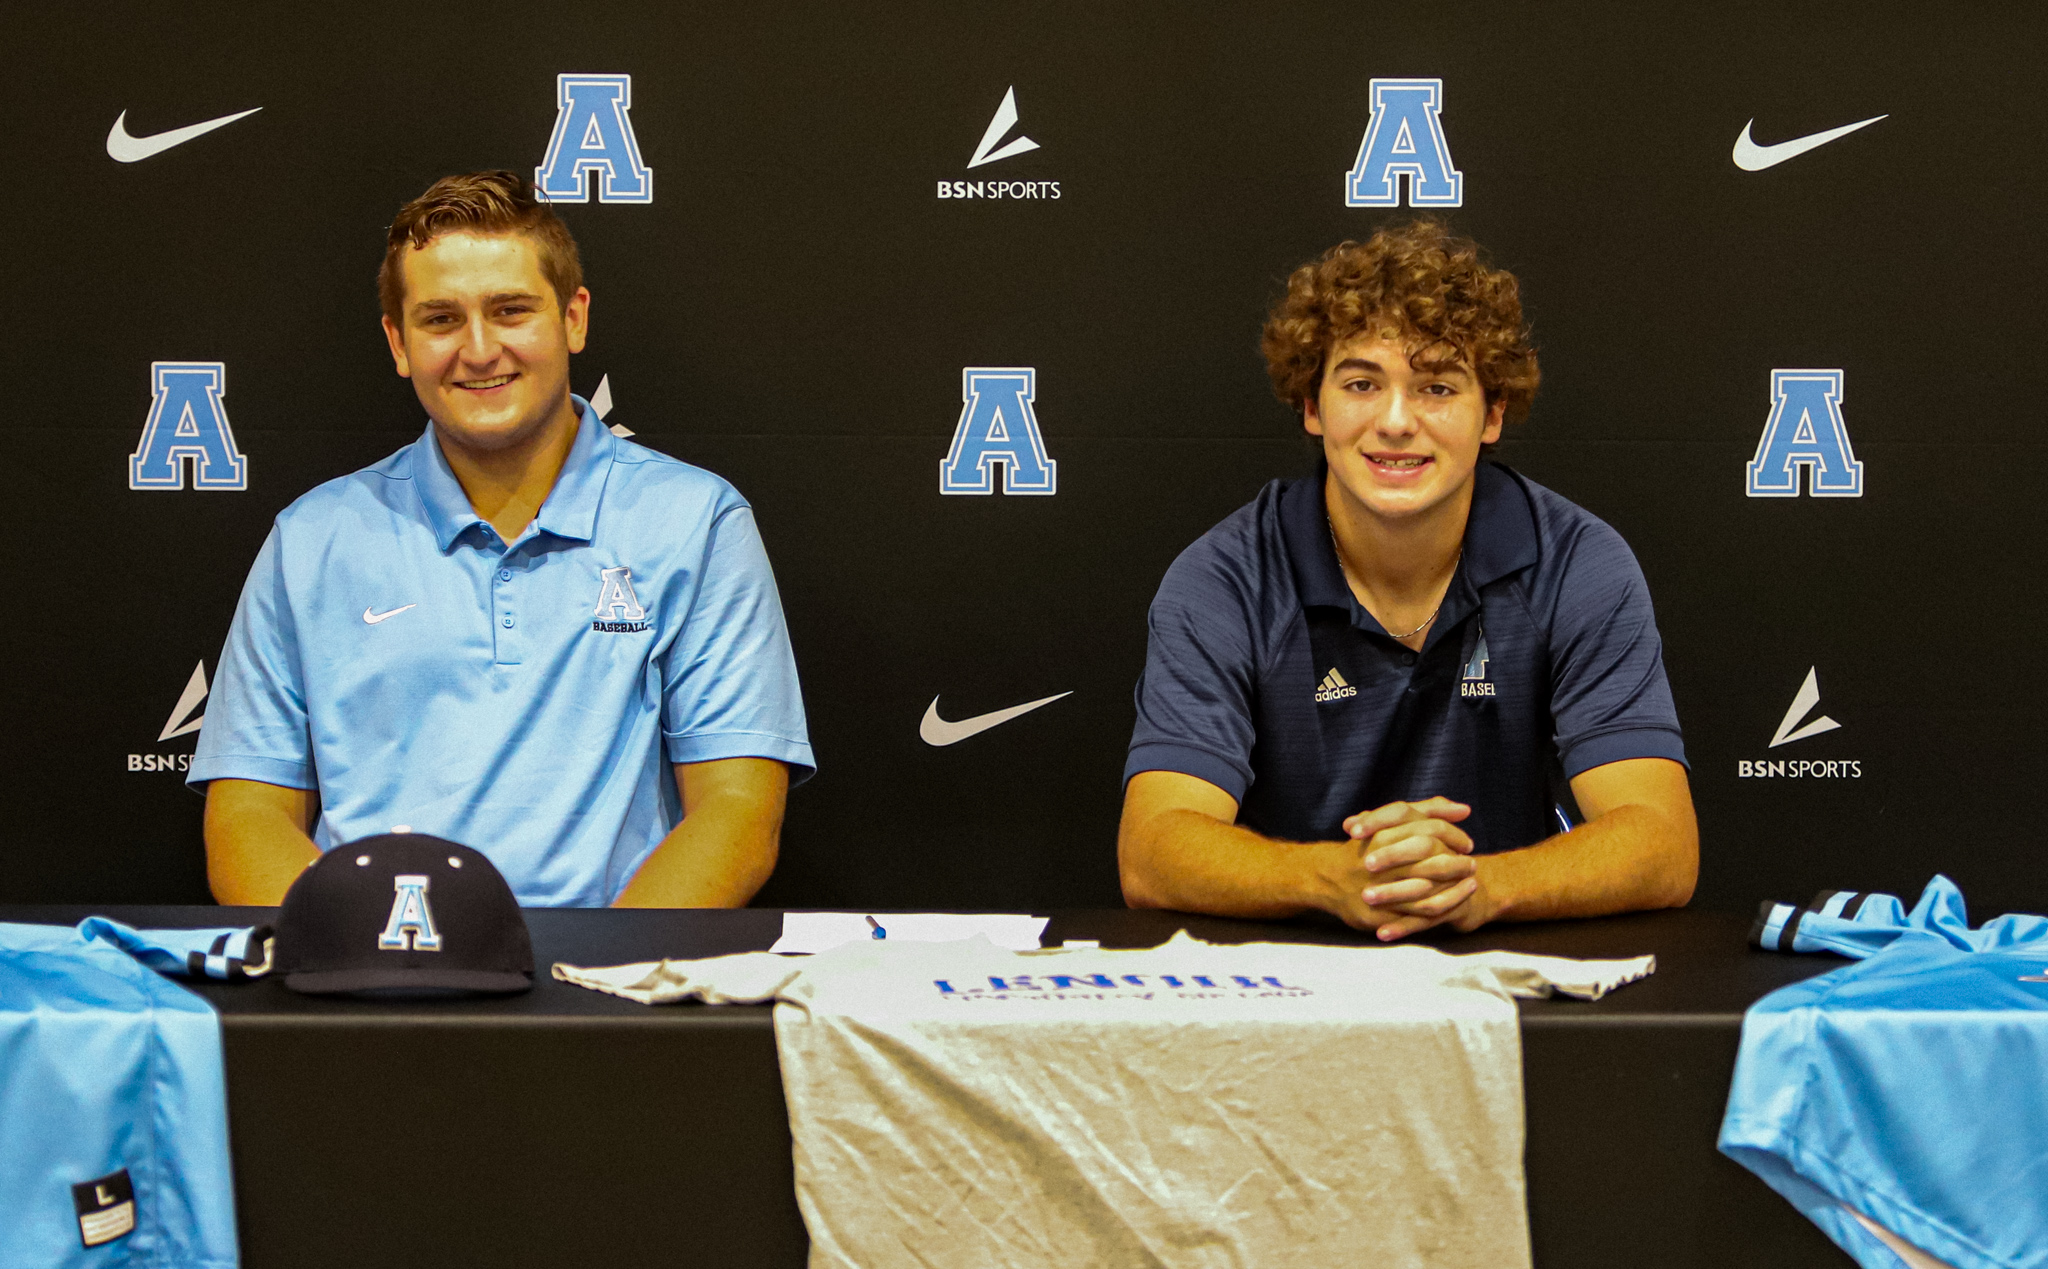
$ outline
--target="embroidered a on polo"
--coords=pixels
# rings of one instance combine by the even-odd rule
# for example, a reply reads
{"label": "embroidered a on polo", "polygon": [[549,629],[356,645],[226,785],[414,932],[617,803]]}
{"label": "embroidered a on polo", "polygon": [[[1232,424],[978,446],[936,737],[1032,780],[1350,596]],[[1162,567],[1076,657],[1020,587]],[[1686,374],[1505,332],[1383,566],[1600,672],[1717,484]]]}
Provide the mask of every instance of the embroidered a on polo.
{"label": "embroidered a on polo", "polygon": [[1459,686],[1460,695],[1466,698],[1491,697],[1496,695],[1495,685],[1488,676],[1489,657],[1483,625],[1478,631],[1474,649],[1466,661],[1462,680]]}
{"label": "embroidered a on polo", "polygon": [[591,629],[601,633],[627,634],[643,632],[652,629],[646,610],[640,603],[632,583],[632,570],[627,565],[600,570],[601,584]]}

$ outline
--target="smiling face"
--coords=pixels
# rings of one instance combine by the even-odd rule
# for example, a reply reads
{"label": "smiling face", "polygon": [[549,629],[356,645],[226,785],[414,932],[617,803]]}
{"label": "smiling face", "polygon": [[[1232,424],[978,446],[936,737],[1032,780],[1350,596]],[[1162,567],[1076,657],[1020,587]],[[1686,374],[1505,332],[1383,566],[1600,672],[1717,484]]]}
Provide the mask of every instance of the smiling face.
{"label": "smiling face", "polygon": [[1503,422],[1503,403],[1487,404],[1483,389],[1466,361],[1424,369],[1409,362],[1413,344],[1374,332],[1332,346],[1317,393],[1304,402],[1304,427],[1320,439],[1334,481],[1361,511],[1392,522],[1420,516],[1445,505],[1469,505],[1469,492],[1481,445],[1498,440]]}
{"label": "smiling face", "polygon": [[403,254],[404,297],[399,325],[387,317],[384,326],[399,375],[411,378],[421,403],[434,420],[442,442],[479,455],[545,444],[562,428],[574,429],[576,416],[568,398],[569,355],[584,349],[590,293],[582,287],[562,306],[542,272],[536,243],[526,235],[450,232]]}

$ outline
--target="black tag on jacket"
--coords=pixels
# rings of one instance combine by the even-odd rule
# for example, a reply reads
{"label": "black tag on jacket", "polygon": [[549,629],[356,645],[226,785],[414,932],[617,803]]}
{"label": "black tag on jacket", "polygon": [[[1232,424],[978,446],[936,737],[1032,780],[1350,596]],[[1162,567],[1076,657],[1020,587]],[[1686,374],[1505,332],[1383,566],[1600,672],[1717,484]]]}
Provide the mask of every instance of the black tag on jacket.
{"label": "black tag on jacket", "polygon": [[131,1234],[135,1227],[135,1209],[132,1185],[128,1170],[124,1168],[104,1177],[71,1186],[83,1244],[87,1249],[98,1246]]}

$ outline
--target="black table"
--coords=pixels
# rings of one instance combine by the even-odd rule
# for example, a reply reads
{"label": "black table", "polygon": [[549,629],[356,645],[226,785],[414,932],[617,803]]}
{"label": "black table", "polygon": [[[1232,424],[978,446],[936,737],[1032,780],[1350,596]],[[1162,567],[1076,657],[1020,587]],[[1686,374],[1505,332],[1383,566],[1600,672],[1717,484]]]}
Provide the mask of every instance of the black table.
{"label": "black table", "polygon": [[[244,1264],[252,1269],[381,1263],[563,1266],[664,1264],[798,1269],[808,1246],[793,1196],[790,1141],[768,1006],[642,1006],[551,980],[552,961],[597,965],[767,949],[780,932],[780,911],[528,911],[540,975],[529,995],[428,1002],[301,997],[274,981],[196,986],[221,1012]],[[1682,911],[1492,929],[1429,941],[1451,952],[1500,949],[1583,957],[1658,956],[1658,973],[1599,1002],[1521,1001],[1528,1131],[1527,1170],[1536,1264],[1543,1269],[1613,1266],[1851,1266],[1852,1262],[1765,1185],[1714,1150],[1745,1008],[1769,991],[1844,963],[1830,956],[1786,956],[1747,949],[1742,918]],[[1183,927],[1210,941],[1370,942],[1338,925],[1254,923],[1160,912],[1056,912],[1045,940],[1096,938],[1106,947],[1155,946]],[[71,923],[96,912],[145,927],[248,925],[271,919],[268,908],[0,906],[0,920]]]}

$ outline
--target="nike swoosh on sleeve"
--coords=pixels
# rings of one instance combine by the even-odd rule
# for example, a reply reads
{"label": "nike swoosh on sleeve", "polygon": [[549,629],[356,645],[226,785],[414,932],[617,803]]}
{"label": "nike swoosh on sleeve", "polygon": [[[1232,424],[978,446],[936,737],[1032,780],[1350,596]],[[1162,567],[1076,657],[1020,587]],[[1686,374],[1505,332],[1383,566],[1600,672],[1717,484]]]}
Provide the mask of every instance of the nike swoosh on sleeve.
{"label": "nike swoosh on sleeve", "polygon": [[130,135],[125,128],[125,109],[121,112],[107,137],[106,148],[109,157],[124,163],[132,163],[145,159],[260,111],[261,106],[234,114],[140,138]]}
{"label": "nike swoosh on sleeve", "polygon": [[1072,694],[1070,691],[963,720],[949,722],[940,717],[937,710],[939,697],[935,696],[921,720],[918,734],[924,742],[935,747],[952,745]]}
{"label": "nike swoosh on sleeve", "polygon": [[1766,146],[1755,143],[1751,135],[1753,120],[1746,124],[1733,146],[1732,157],[1735,166],[1746,171],[1759,171],[1782,163],[1888,117],[1882,115],[1789,141]]}

